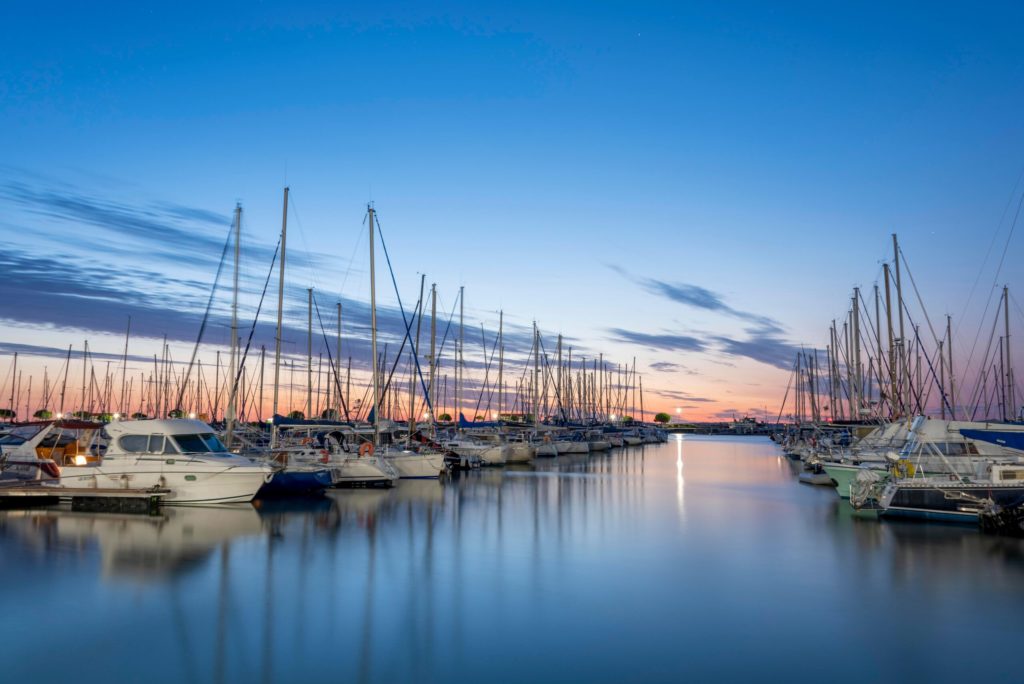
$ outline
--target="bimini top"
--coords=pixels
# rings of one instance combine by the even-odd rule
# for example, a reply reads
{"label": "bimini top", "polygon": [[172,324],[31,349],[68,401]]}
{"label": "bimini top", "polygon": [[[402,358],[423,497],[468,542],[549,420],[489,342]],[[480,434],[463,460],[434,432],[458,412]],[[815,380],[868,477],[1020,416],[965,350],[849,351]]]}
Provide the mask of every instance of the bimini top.
{"label": "bimini top", "polygon": [[106,427],[106,431],[113,437],[132,434],[144,434],[181,435],[214,433],[214,429],[202,421],[191,419],[144,419],[142,420],[118,421],[109,423]]}

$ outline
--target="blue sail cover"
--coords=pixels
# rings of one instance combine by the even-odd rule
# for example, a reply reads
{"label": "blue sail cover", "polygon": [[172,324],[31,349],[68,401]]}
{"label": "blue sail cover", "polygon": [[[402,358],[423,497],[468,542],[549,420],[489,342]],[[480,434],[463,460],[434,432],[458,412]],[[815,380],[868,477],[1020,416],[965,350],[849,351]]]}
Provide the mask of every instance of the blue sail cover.
{"label": "blue sail cover", "polygon": [[498,427],[502,424],[498,421],[492,421],[488,422],[480,421],[471,422],[467,421],[463,413],[459,412],[459,428],[491,428]]}
{"label": "blue sail cover", "polygon": [[1012,449],[1024,451],[1024,430],[1017,431],[997,430],[961,429],[960,433],[967,438],[995,444]]}

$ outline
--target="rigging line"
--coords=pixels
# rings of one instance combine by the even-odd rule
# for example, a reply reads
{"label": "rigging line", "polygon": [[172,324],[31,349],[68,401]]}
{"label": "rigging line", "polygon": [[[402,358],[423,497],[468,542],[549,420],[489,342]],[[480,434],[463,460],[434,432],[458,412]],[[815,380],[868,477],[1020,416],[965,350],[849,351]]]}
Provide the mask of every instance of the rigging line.
{"label": "rigging line", "polygon": [[[345,413],[346,421],[350,421],[349,410],[344,395],[341,390],[340,375],[332,357],[330,346],[326,337],[326,333],[319,309],[317,298],[314,294],[313,303],[323,338],[324,348],[327,352],[329,363],[329,369],[333,376],[335,382],[337,395],[340,399]],[[340,365],[340,358],[337,363]]]}
{"label": "rigging line", "polygon": [[966,314],[976,288],[981,279],[986,265],[994,247],[999,233],[999,228],[1003,223],[1011,206],[1022,178],[1024,178],[1024,169],[1023,167],[1012,188],[997,225],[996,231],[993,233],[991,242],[984,258],[980,265],[976,278],[971,288],[963,309],[960,315],[962,320]]}
{"label": "rigging line", "polygon": [[[497,348],[498,339],[496,334],[489,359],[485,359],[485,373],[484,380],[479,393],[477,403],[474,409],[474,414],[477,414],[483,401],[484,392],[489,390],[488,397],[487,412],[490,412],[490,402],[494,389],[489,383],[489,373]],[[481,333],[483,350],[486,356],[486,341],[483,322],[481,324]]]}
{"label": "rigging line", "polygon": [[[228,228],[228,234],[223,248],[221,258],[216,273],[204,314],[192,353],[191,358],[186,371],[185,377],[186,381],[190,376],[208,321],[219,281],[231,242],[234,227],[233,225]],[[178,397],[176,408],[180,405],[183,399],[184,391],[183,388]]]}
{"label": "rigging line", "polygon": [[977,412],[978,404],[982,400],[983,386],[983,381],[988,372],[987,366],[990,355],[993,351],[993,342],[995,339],[995,334],[999,319],[998,312],[993,319],[993,324],[984,358],[981,365],[983,372],[979,373],[975,386],[971,393],[971,401],[974,405],[972,412],[972,421]]}
{"label": "rigging line", "polygon": [[[999,261],[990,291],[990,295],[996,288],[999,276],[1014,232],[1024,203],[1024,192],[1022,192],[1006,241],[1004,245],[1002,254]],[[966,380],[966,374],[970,365],[973,360],[973,356],[977,342],[980,336],[981,329],[979,328],[967,365],[964,369],[964,380]],[[982,321],[988,312],[988,308],[991,304],[991,295],[982,316]]]}
{"label": "rigging line", "polygon": [[[420,381],[421,387],[425,396],[429,393],[419,364],[418,353],[415,343],[411,338],[411,322],[407,319],[406,315],[384,238],[381,225],[377,215],[377,232],[380,238],[391,278],[406,329],[402,347],[404,349],[405,341],[408,340],[412,352],[415,365],[415,369]],[[433,406],[429,406],[429,397],[428,400],[428,409],[432,417],[434,412]],[[401,355],[401,350],[396,357],[396,361]]]}
{"label": "rigging line", "polygon": [[245,348],[240,360],[238,369],[233,381],[230,394],[237,394],[237,389],[239,381],[243,374],[248,352],[249,352],[258,320],[269,284],[280,249],[280,237],[273,255],[271,264],[268,270],[264,286],[249,333]]}
{"label": "rigging line", "polygon": [[901,246],[899,248],[899,254],[902,259],[906,271],[911,281],[912,287],[920,305],[926,321],[933,337],[933,340],[937,346],[939,341],[932,324],[925,305],[917,287],[916,282],[909,267],[909,264]]}

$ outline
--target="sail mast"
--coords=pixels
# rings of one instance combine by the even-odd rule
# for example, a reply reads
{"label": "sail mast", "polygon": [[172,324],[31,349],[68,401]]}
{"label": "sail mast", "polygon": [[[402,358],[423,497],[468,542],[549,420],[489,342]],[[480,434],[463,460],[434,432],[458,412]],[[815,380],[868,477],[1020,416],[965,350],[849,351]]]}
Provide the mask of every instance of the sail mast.
{"label": "sail mast", "polygon": [[[274,385],[273,395],[272,420],[278,415],[279,405],[279,389],[281,357],[283,306],[285,275],[286,242],[289,188],[285,187],[283,193],[283,209],[280,245],[280,255],[278,305],[275,344]],[[271,448],[277,447],[278,431],[276,421],[272,428],[271,439]]]}
{"label": "sail mast", "polygon": [[233,439],[233,432],[236,415],[236,397],[237,385],[236,381],[238,332],[238,304],[240,245],[240,228],[242,208],[240,202],[236,205],[235,218],[235,235],[233,281],[232,315],[230,349],[229,377],[231,384],[229,388],[226,416],[225,445],[230,449]]}
{"label": "sail mast", "polygon": [[380,422],[379,399],[379,382],[377,370],[377,319],[375,293],[374,234],[374,208],[368,204],[369,246],[370,275],[371,321],[371,340],[372,352],[371,365],[373,392],[373,414],[374,418],[373,425],[374,434],[373,445],[375,449],[379,446],[379,426]]}
{"label": "sail mast", "polygon": [[307,419],[311,419],[313,415],[312,402],[312,308],[313,288],[307,288],[308,309],[307,326],[307,400],[305,416]]}

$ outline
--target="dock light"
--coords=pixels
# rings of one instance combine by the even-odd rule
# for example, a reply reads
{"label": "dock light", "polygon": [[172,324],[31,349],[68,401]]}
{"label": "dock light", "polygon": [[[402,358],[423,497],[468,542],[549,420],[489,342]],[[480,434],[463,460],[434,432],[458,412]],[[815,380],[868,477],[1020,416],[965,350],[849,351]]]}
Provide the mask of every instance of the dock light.
{"label": "dock light", "polygon": [[610,418],[612,421],[616,420],[617,417],[616,414],[612,414],[611,413]]}
{"label": "dock light", "polygon": [[498,418],[498,413],[496,412],[492,412],[492,420],[497,420]]}
{"label": "dock light", "polygon": [[195,419],[196,418],[196,414],[194,412],[190,412],[187,416],[191,419]]}
{"label": "dock light", "polygon": [[118,413],[114,413],[112,416],[113,420],[115,420],[115,421],[120,419],[120,414]]}
{"label": "dock light", "polygon": [[430,413],[429,411],[425,411],[423,415],[423,419],[426,420],[430,418]]}
{"label": "dock light", "polygon": [[75,466],[84,466],[87,464],[87,460],[85,456],[81,455],[76,455],[74,458],[74,462]]}
{"label": "dock light", "polygon": [[59,420],[63,418],[63,414],[58,412],[55,417]]}

